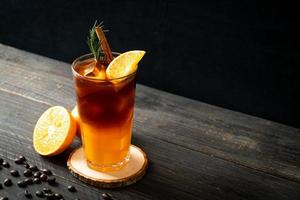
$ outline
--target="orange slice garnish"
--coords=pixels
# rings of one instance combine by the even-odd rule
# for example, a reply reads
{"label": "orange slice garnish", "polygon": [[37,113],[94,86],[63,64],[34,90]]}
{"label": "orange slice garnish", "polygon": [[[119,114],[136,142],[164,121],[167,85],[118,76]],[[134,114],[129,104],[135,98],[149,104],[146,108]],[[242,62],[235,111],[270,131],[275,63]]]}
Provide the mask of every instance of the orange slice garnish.
{"label": "orange slice garnish", "polygon": [[106,70],[106,74],[109,80],[110,79],[115,79],[124,77],[133,73],[137,70],[138,65],[137,65],[144,55],[145,53],[145,51],[137,50],[133,50],[135,51],[129,51],[121,54],[112,61],[109,65]]}

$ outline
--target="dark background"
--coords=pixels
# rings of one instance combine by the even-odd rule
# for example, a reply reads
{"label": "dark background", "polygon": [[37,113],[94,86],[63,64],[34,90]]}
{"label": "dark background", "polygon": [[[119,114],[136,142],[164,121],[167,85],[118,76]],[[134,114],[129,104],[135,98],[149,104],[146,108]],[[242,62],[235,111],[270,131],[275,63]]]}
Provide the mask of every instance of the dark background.
{"label": "dark background", "polygon": [[136,49],[143,49],[147,51],[139,70],[139,82],[146,85],[212,104],[294,126],[300,127],[299,87],[300,83],[300,50],[298,40],[300,36],[300,13],[296,6],[287,2],[241,1],[199,2],[156,0],[158,1],[105,1],[101,0],[87,1],[69,1],[65,0],[55,1],[0,0],[0,42],[9,45],[32,52],[71,63],[77,57],[88,52],[86,41],[87,34],[95,19],[103,20],[106,28],[110,30],[107,36],[113,50],[120,52]]}

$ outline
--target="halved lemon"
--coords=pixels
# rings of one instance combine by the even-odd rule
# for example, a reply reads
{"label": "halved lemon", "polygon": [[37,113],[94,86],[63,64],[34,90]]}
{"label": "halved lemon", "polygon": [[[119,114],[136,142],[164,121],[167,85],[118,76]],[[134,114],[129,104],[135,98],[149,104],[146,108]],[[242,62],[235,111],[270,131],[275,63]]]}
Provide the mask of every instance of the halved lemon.
{"label": "halved lemon", "polygon": [[145,51],[137,50],[132,50],[134,51],[129,51],[121,54],[112,61],[109,65],[106,70],[106,74],[109,79],[113,79],[120,78],[124,77],[133,73],[136,71],[138,66],[137,65],[144,55],[145,53]]}
{"label": "halved lemon", "polygon": [[71,115],[64,107],[58,106],[54,106],[45,111],[38,120],[36,125],[34,129],[33,138],[33,144],[35,151],[41,155],[47,156],[51,156],[56,155],[60,153],[66,149],[72,142],[74,138],[76,131],[76,124],[75,120],[71,116]]}

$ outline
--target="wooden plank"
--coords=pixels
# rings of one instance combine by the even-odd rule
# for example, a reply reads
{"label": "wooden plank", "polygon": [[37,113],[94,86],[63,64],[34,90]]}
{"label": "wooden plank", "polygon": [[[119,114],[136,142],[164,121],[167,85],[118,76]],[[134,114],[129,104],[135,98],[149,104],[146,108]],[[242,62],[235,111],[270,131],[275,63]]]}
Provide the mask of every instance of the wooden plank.
{"label": "wooden plank", "polygon": [[[115,190],[99,190],[86,185],[75,178],[69,173],[66,164],[67,159],[70,151],[80,145],[77,139],[65,153],[55,157],[45,158],[37,155],[34,151],[32,145],[32,136],[33,126],[43,111],[50,106],[40,102],[7,92],[0,91],[0,108],[1,112],[0,119],[0,156],[9,159],[10,163],[17,156],[21,154],[25,156],[33,163],[44,168],[48,168],[53,171],[60,184],[52,189],[55,191],[64,193],[68,199],[74,199],[75,196],[85,200],[98,199],[100,194],[104,191],[111,193],[118,199],[126,200],[129,199],[296,199],[300,193],[300,184],[270,175],[220,159],[215,158],[194,150],[168,142],[156,137],[151,134],[152,130],[147,130],[136,127],[134,131],[133,138],[134,143],[142,147],[147,153],[149,157],[150,163],[148,171],[146,175],[140,182],[126,188]],[[12,199],[21,199],[23,189],[18,189],[15,184],[13,187],[0,191],[2,195],[7,195]],[[66,191],[66,186],[70,184],[74,184],[79,191],[74,195]],[[8,170],[3,168],[0,172],[0,180],[3,180],[8,174]],[[43,188],[45,184],[40,186],[36,185],[29,188],[32,191]]]}
{"label": "wooden plank", "polygon": [[[139,130],[148,131],[151,137],[155,138],[184,147],[188,149],[229,161],[254,169],[277,176],[300,182],[300,131],[298,129],[255,117],[213,106],[174,95],[140,85],[138,85],[137,90],[135,120],[135,128]],[[0,47],[0,90],[11,92],[49,104],[53,105],[58,104],[71,108],[74,104],[74,91],[72,88],[71,73],[69,65],[67,64],[2,45]]]}

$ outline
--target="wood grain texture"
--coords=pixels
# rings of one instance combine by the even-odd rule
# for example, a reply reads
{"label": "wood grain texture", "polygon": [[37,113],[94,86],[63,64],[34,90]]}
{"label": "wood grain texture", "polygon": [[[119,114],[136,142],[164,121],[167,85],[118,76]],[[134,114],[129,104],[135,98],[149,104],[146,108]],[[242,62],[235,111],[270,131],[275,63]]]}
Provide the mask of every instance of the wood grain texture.
{"label": "wood grain texture", "polygon": [[[123,189],[109,191],[119,199],[265,199],[269,198],[278,199],[294,199],[300,195],[300,133],[298,129],[202,103],[143,86],[138,84],[137,91],[133,139],[133,143],[144,148],[149,158],[149,169],[144,178],[136,184]],[[104,190],[98,190],[82,183],[71,176],[66,167],[66,160],[71,150],[81,144],[76,140],[70,149],[62,154],[52,158],[44,158],[39,156],[33,151],[31,141],[33,126],[42,112],[51,105],[62,105],[72,109],[75,101],[71,73],[69,65],[2,45],[0,46],[0,156],[11,160],[21,153],[37,164],[54,170],[62,186],[57,187],[63,191],[66,183],[77,184],[79,196],[82,192],[87,194],[81,199],[94,199]],[[6,171],[2,169],[0,180]]]}

